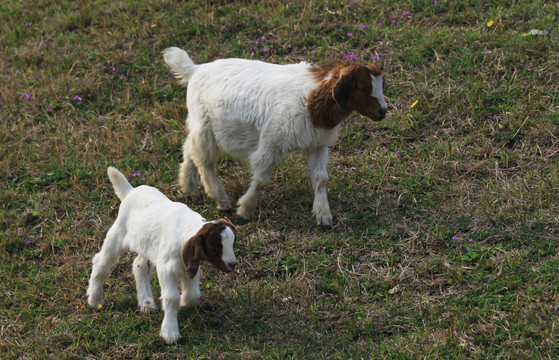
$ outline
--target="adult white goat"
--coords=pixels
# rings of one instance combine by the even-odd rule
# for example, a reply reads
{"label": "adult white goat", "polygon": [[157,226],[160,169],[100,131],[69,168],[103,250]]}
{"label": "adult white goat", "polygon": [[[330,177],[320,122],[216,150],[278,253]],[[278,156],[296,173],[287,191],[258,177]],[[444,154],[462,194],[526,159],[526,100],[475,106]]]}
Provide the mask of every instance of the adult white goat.
{"label": "adult white goat", "polygon": [[215,169],[220,150],[234,157],[248,160],[253,171],[251,185],[238,202],[237,215],[249,220],[254,214],[261,189],[271,181],[272,170],[289,152],[296,151],[306,154],[311,179],[315,194],[313,208],[317,223],[328,226],[333,223],[328,201],[326,187],[328,179],[327,169],[328,147],[337,139],[340,123],[354,111],[377,121],[382,120],[388,111],[383,95],[383,79],[381,70],[376,64],[346,61],[315,66],[304,62],[298,64],[280,65],[246,59],[223,59],[203,64],[195,64],[184,50],[172,46],[163,52],[165,62],[182,84],[188,84],[187,101],[188,113],[187,124],[189,133],[183,147],[184,160],[180,168],[179,182],[186,195],[192,195],[198,192],[198,172],[208,196],[217,201],[219,209],[231,210],[230,202]]}

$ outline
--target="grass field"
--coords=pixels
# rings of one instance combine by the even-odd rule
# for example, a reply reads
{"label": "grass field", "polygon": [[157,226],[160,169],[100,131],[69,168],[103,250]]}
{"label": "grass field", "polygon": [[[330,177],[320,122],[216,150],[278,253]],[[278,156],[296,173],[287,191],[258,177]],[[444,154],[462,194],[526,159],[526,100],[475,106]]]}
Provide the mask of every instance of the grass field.
{"label": "grass field", "polygon": [[[548,359],[559,357],[559,59],[557,3],[545,1],[324,1],[90,1],[8,0],[0,3],[0,294],[0,358],[5,359],[164,359],[168,358],[279,359],[291,358]],[[385,93],[390,115],[380,124],[354,114],[342,128],[338,142],[331,148],[329,198],[336,224],[330,229],[317,228],[311,216],[313,194],[304,159],[294,154],[280,165],[262,195],[257,220],[240,226],[236,250],[240,266],[231,276],[204,265],[201,286],[206,299],[197,307],[179,311],[180,342],[167,347],[158,336],[162,313],[143,314],[137,310],[130,254],[124,256],[105,285],[105,306],[99,311],[90,310],[84,298],[92,260],[118,211],[119,204],[106,175],[106,167],[113,164],[131,178],[132,184],[153,184],[175,201],[185,201],[176,183],[186,119],[185,92],[163,64],[160,52],[168,46],[182,46],[197,63],[228,57],[252,58],[279,63],[306,61],[320,63],[352,55],[381,65],[388,81]],[[233,203],[248,187],[251,172],[245,164],[224,156],[218,170]],[[208,218],[223,216],[211,200],[202,198],[188,205]],[[549,35],[529,35],[531,29],[549,31]],[[152,279],[155,294],[160,294],[156,278]]]}

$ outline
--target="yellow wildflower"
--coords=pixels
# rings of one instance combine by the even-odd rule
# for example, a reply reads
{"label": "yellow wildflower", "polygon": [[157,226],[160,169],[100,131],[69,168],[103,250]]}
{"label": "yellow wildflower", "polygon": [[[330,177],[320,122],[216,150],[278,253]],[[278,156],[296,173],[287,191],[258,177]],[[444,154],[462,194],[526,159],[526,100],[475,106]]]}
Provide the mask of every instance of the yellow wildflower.
{"label": "yellow wildflower", "polygon": [[418,103],[420,101],[416,100],[410,107],[411,108],[415,107]]}
{"label": "yellow wildflower", "polygon": [[494,22],[495,21],[491,20],[487,23],[487,27],[489,27],[493,26]]}
{"label": "yellow wildflower", "polygon": [[102,310],[102,304],[98,304],[97,308],[100,310],[101,308]]}

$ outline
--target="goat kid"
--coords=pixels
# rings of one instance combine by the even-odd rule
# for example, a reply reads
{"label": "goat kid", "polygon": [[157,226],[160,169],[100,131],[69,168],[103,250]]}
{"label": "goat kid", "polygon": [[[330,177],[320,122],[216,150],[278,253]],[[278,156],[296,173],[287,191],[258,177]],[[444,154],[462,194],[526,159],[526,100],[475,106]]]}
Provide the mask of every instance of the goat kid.
{"label": "goat kid", "polygon": [[96,308],[103,304],[103,283],[116,263],[120,254],[126,250],[130,250],[138,254],[133,263],[133,272],[136,282],[138,304],[142,313],[157,309],[150,284],[150,278],[155,265],[161,289],[161,297],[164,314],[160,335],[167,344],[176,342],[180,337],[177,318],[179,306],[194,306],[200,297],[199,283],[200,279],[199,263],[204,259],[223,271],[232,272],[237,264],[233,249],[236,234],[233,226],[225,220],[207,221],[199,214],[188,208],[185,204],[171,201],[155,188],[147,186],[132,187],[122,173],[113,167],[108,167],[108,175],[116,194],[122,202],[116,220],[108,232],[101,249],[93,258],[93,267],[87,292],[89,306]]}
{"label": "goat kid", "polygon": [[216,163],[220,150],[232,156],[249,161],[252,171],[252,180],[249,188],[238,202],[237,214],[243,218],[250,219],[254,215],[260,191],[271,181],[272,170],[289,153],[295,151],[305,153],[314,193],[313,213],[318,225],[331,226],[332,220],[326,189],[328,178],[327,170],[328,148],[337,138],[340,124],[354,111],[378,122],[385,117],[388,108],[383,96],[383,76],[380,68],[375,64],[347,61],[322,65],[311,65],[304,62],[298,64],[280,65],[258,61],[239,59],[223,59],[203,64],[195,64],[184,50],[174,47],[163,50],[164,60],[181,84],[188,85],[187,98],[188,117],[187,122],[189,133],[183,146],[183,162],[180,169],[179,182],[186,195],[195,195],[198,191],[198,172],[207,194],[216,201],[220,210],[231,210],[231,205],[221,182],[216,175]]}

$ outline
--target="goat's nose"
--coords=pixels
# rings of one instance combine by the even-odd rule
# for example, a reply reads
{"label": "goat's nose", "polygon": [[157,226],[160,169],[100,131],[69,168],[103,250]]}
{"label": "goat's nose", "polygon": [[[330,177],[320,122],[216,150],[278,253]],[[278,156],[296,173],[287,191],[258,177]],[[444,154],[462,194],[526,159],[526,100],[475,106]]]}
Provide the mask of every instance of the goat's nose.
{"label": "goat's nose", "polygon": [[227,263],[228,267],[232,270],[234,270],[238,263],[236,262],[238,261],[232,261]]}
{"label": "goat's nose", "polygon": [[383,107],[379,108],[379,114],[383,116],[386,115],[387,111],[387,108],[386,107]]}

